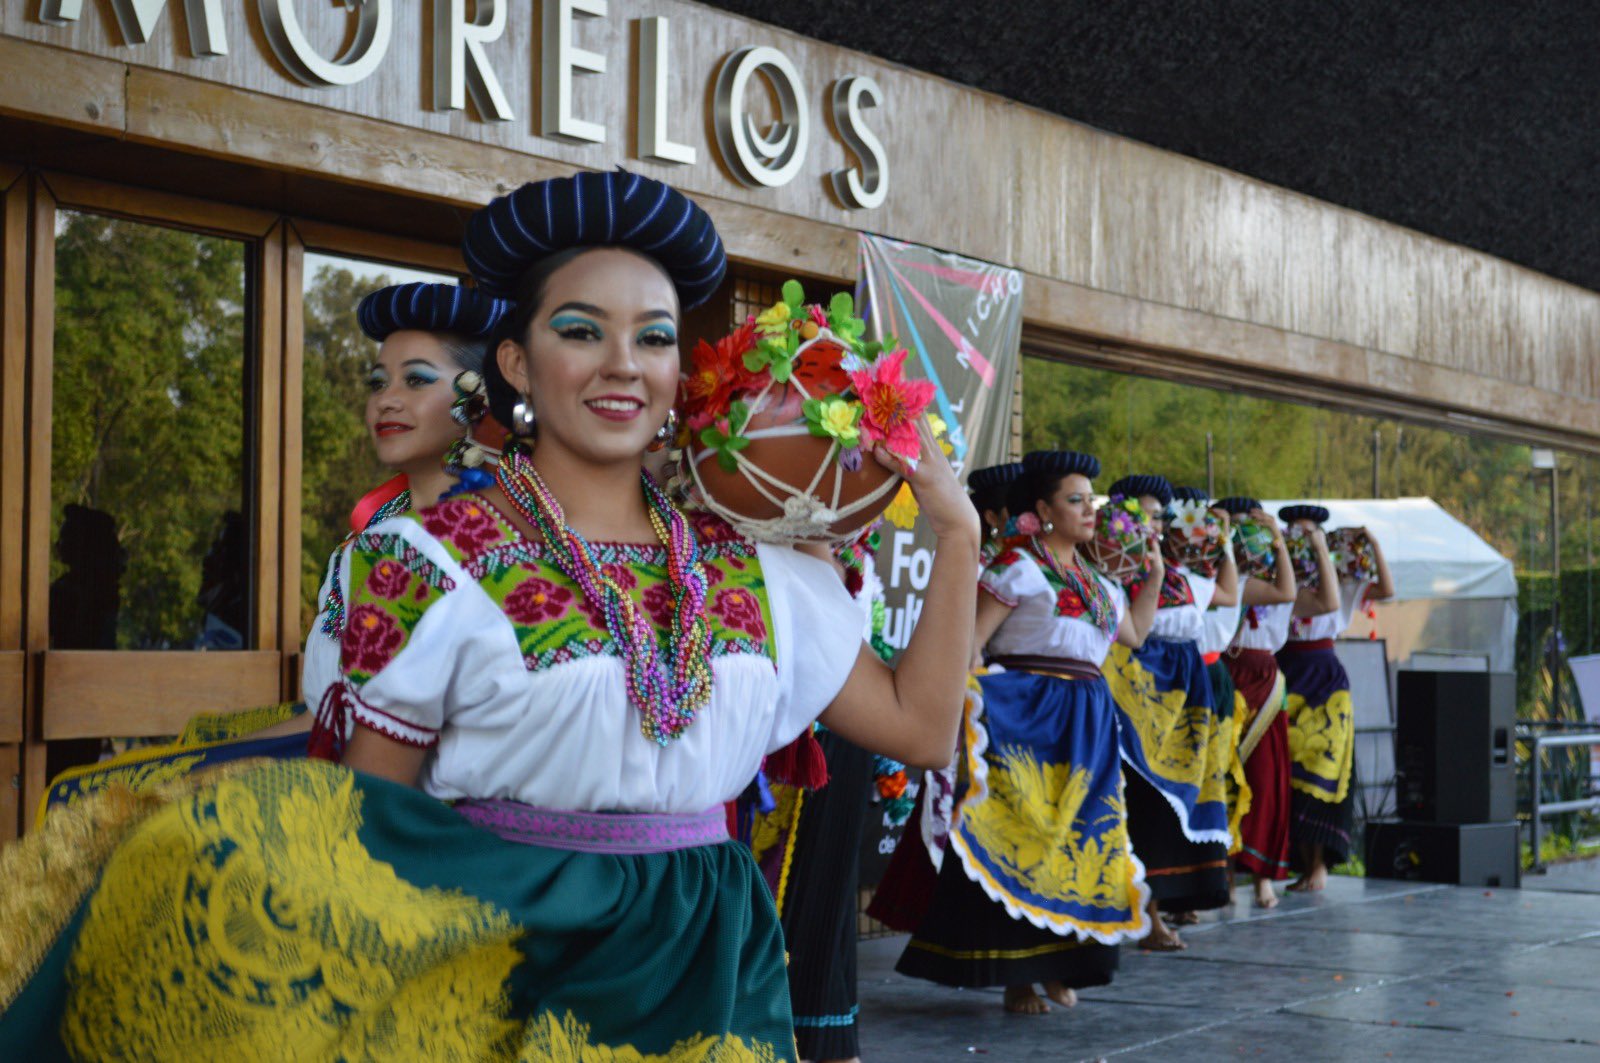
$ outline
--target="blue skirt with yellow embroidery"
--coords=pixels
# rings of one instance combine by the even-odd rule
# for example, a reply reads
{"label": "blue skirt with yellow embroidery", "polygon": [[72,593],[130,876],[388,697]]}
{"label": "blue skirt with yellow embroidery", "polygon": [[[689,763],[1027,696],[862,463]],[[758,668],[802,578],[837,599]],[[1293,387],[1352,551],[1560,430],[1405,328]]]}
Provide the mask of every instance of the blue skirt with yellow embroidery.
{"label": "blue skirt with yellow embroidery", "polygon": [[1232,724],[1215,710],[1209,673],[1195,642],[1149,639],[1137,652],[1114,644],[1103,668],[1118,711],[1122,754],[1125,762],[1158,792],[1175,814],[1184,837],[1196,843],[1230,843],[1227,800],[1229,769],[1232,761]]}
{"label": "blue skirt with yellow embroidery", "polygon": [[953,985],[1007,985],[1050,980],[1073,986],[1105,984],[1116,967],[1116,944],[1148,933],[1143,869],[1128,845],[1115,712],[1103,681],[1012,671],[981,676],[981,696],[969,697],[963,725],[963,753],[969,789],[960,797],[933,902],[896,968],[903,973]]}
{"label": "blue skirt with yellow embroidery", "polygon": [[51,817],[42,829],[0,853],[0,1043],[16,1058],[172,1058],[629,1059],[646,1063],[687,1057],[763,1061],[795,1058],[779,923],[747,848],[731,842],[643,854],[568,851],[504,840],[422,793],[323,763],[299,760],[221,768],[219,778],[181,780],[156,794],[111,788]]}
{"label": "blue skirt with yellow embroidery", "polygon": [[1297,846],[1322,845],[1329,867],[1343,862],[1352,850],[1354,822],[1354,716],[1349,677],[1330,640],[1288,643],[1277,655],[1287,688],[1288,743],[1291,765],[1291,810],[1290,833]]}

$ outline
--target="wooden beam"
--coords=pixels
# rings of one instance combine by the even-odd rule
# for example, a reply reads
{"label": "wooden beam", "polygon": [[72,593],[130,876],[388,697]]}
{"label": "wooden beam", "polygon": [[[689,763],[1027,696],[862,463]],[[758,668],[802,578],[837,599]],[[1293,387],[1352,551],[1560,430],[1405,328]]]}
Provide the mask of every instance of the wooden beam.
{"label": "wooden beam", "polygon": [[[305,247],[295,227],[286,223],[274,234],[281,247],[280,393],[282,397],[279,440],[281,459],[278,575],[277,580],[278,646],[286,658],[295,656],[302,639],[300,607],[303,471],[304,314],[303,285]],[[283,680],[284,697],[293,697],[298,688],[297,677],[290,676],[286,665]]]}
{"label": "wooden beam", "polygon": [[16,172],[0,175],[8,187],[0,195],[0,451],[9,457],[0,464],[0,649],[23,649],[24,590],[23,585],[27,463],[28,283],[28,183]]}
{"label": "wooden beam", "polygon": [[354,256],[411,268],[432,270],[465,278],[467,271],[459,246],[447,245],[408,239],[307,219],[295,218],[291,225],[299,236],[304,250]]}
{"label": "wooden beam", "polygon": [[6,72],[0,79],[0,112],[118,135],[125,127],[125,82],[127,65],[116,61],[0,36],[0,69]]}
{"label": "wooden beam", "polygon": [[18,837],[21,830],[21,803],[20,746],[0,744],[0,845]]}
{"label": "wooden beam", "polygon": [[0,651],[0,743],[17,743],[22,742],[26,686],[25,682],[27,654],[20,650]]}
{"label": "wooden beam", "polygon": [[45,740],[103,737],[147,737],[179,734],[189,718],[198,713],[251,708],[278,702],[280,694],[280,655],[275,651],[50,651],[41,655]]}
{"label": "wooden beam", "polygon": [[264,237],[277,222],[277,215],[264,211],[148,189],[112,183],[65,173],[51,172],[44,177],[58,206],[121,217],[144,223],[166,224],[233,238],[256,239]]}
{"label": "wooden beam", "polygon": [[248,427],[254,442],[248,489],[254,497],[252,572],[255,649],[279,650],[281,551],[287,548],[283,517],[284,441],[282,420],[285,414],[283,354],[284,307],[283,244],[284,226],[280,223],[268,236],[246,250],[253,260],[253,283],[250,295],[255,304],[255,331],[248,339],[245,372],[254,383]]}
{"label": "wooden beam", "polygon": [[[29,182],[32,208],[28,254],[29,315],[27,364],[26,499],[23,515],[25,561],[23,573],[24,622],[23,647],[35,655],[49,648],[48,608],[52,541],[51,512],[51,470],[53,378],[53,346],[56,203],[47,185],[35,175]],[[36,807],[48,783],[39,671],[31,666],[26,677],[23,749],[21,753],[22,809]]]}

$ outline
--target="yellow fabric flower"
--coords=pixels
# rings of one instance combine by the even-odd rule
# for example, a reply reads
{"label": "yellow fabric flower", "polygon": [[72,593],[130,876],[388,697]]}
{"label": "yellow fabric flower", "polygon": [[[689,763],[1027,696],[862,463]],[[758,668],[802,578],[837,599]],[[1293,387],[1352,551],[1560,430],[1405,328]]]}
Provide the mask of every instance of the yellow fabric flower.
{"label": "yellow fabric flower", "polygon": [[907,530],[912,528],[920,512],[919,506],[910,488],[908,483],[902,483],[896,495],[884,512],[885,518],[896,527]]}
{"label": "yellow fabric flower", "polygon": [[823,401],[819,413],[819,422],[822,429],[830,436],[837,440],[844,446],[855,446],[859,444],[860,438],[858,424],[859,406],[840,398],[830,398]]}
{"label": "yellow fabric flower", "polygon": [[791,316],[791,312],[787,303],[779,302],[757,316],[756,323],[758,331],[767,334],[781,333],[787,329]]}
{"label": "yellow fabric flower", "polygon": [[929,413],[927,417],[928,423],[942,453],[948,457],[953,453],[954,448],[947,438],[948,424],[937,414]]}

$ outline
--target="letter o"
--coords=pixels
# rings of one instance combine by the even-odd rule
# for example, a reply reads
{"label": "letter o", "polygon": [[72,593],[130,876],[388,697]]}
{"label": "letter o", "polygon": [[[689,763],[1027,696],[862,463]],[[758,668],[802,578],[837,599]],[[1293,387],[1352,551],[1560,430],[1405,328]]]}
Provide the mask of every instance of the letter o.
{"label": "letter o", "polygon": [[[747,47],[729,55],[719,72],[714,93],[714,123],[719,152],[737,180],[748,187],[779,187],[792,181],[803,165],[809,137],[809,114],[799,74],[787,57],[772,47]],[[744,104],[750,80],[759,70],[775,91],[779,109],[779,118],[765,135],[758,131]]]}

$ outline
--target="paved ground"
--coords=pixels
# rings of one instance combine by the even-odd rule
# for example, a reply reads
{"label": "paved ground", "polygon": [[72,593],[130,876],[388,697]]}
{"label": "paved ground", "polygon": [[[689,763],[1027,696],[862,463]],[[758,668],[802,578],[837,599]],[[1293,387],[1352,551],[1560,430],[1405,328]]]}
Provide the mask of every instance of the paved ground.
{"label": "paved ground", "polygon": [[1546,872],[1540,875],[1524,874],[1523,883],[1524,888],[1600,894],[1600,856],[1549,865]]}
{"label": "paved ground", "polygon": [[[892,971],[904,938],[863,942],[860,973],[865,1063],[932,1063],[939,1060],[1062,1061],[1105,1058],[1174,1061],[1248,1058],[1295,1061],[1387,1059],[1463,1063],[1479,1060],[1600,1060],[1600,896],[1545,890],[1551,879],[1528,881],[1541,889],[1491,890],[1336,878],[1321,898],[1292,897],[1271,913],[1253,909],[1244,890],[1235,893],[1240,903],[1184,933],[1191,946],[1183,955],[1151,955],[1127,947],[1114,985],[1084,993],[1080,1006],[1041,1017],[1008,1016],[1001,1011],[999,990],[953,990],[903,978]],[[1562,878],[1600,877],[1598,863],[1566,872]]]}

